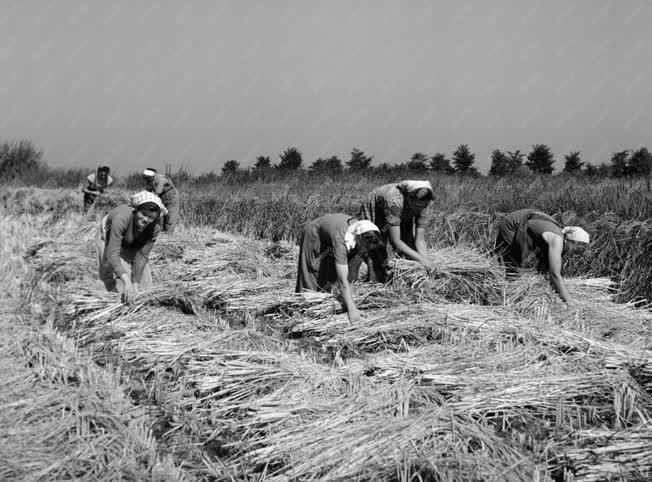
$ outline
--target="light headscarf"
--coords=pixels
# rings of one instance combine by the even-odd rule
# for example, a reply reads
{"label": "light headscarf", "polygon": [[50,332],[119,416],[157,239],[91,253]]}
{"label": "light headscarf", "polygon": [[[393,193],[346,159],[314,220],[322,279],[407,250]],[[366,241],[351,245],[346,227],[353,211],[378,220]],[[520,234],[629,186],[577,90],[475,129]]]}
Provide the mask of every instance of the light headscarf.
{"label": "light headscarf", "polygon": [[405,191],[409,193],[423,188],[429,189],[431,191],[433,190],[430,181],[414,180],[403,180],[399,184]]}
{"label": "light headscarf", "polygon": [[359,220],[349,226],[346,232],[344,237],[346,246],[348,251],[350,251],[355,247],[356,241],[356,236],[367,232],[373,231],[380,232],[378,228],[375,224],[368,220]]}
{"label": "light headscarf", "polygon": [[159,208],[162,215],[166,215],[168,212],[167,208],[164,205],[159,197],[155,194],[151,192],[147,191],[140,191],[132,196],[130,204],[134,207],[137,207],[146,203],[152,203],[156,204]]}
{"label": "light headscarf", "polygon": [[577,242],[589,244],[590,242],[590,237],[588,233],[582,228],[577,226],[571,226],[562,228],[562,232],[566,239]]}
{"label": "light headscarf", "polygon": [[156,173],[156,172],[150,169],[145,169],[143,172],[143,176],[150,177],[154,177]]}

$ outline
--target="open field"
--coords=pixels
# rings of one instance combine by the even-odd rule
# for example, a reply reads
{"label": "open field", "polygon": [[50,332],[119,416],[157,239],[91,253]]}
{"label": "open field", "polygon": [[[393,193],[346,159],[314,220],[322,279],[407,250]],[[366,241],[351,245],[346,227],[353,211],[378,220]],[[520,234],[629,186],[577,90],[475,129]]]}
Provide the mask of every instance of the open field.
{"label": "open field", "polygon": [[[439,271],[430,278],[409,262],[397,263],[397,280],[390,286],[358,285],[355,294],[365,320],[352,326],[331,294],[293,295],[297,250],[288,231],[275,239],[255,239],[186,223],[174,236],[164,236],[153,249],[155,287],[141,294],[133,307],[123,307],[115,295],[102,291],[95,278],[94,221],[83,221],[75,211],[79,200],[69,192],[24,191],[8,193],[0,223],[4,236],[1,245],[3,329],[1,362],[8,376],[1,386],[0,475],[3,479],[252,480],[648,480],[652,473],[652,349],[650,312],[614,302],[613,282],[601,276],[571,278],[569,285],[578,300],[578,311],[565,311],[543,278],[528,274],[511,283],[482,249],[495,218],[479,223],[483,213],[438,213],[433,221],[449,226],[458,215],[461,238],[432,243]],[[252,208],[250,226],[265,219]],[[481,243],[466,243],[476,233]],[[276,221],[290,215],[276,212]]]}

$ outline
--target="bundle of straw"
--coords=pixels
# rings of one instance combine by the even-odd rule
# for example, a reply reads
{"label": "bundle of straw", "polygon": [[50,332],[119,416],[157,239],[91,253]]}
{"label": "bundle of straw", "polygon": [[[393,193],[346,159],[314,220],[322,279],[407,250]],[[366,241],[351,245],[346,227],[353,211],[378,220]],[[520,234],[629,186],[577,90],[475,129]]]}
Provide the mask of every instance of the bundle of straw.
{"label": "bundle of straw", "polygon": [[436,301],[446,300],[456,302],[467,302],[481,304],[496,304],[501,302],[504,282],[504,270],[496,263],[483,253],[471,248],[466,249],[457,247],[433,250],[428,254],[433,260],[436,267],[435,271],[429,273],[418,263],[400,258],[393,261],[393,269],[394,277],[393,288],[398,291],[404,291],[410,293],[417,301]]}
{"label": "bundle of straw", "polygon": [[77,288],[63,294],[59,302],[63,307],[62,313],[67,319],[63,322],[73,328],[80,326],[90,327],[96,325],[105,325],[110,321],[118,317],[139,311],[148,306],[174,306],[186,313],[196,313],[201,300],[198,295],[202,287],[189,283],[161,283],[138,293],[134,304],[129,306],[124,305],[121,301],[120,294],[108,292],[84,290]]}

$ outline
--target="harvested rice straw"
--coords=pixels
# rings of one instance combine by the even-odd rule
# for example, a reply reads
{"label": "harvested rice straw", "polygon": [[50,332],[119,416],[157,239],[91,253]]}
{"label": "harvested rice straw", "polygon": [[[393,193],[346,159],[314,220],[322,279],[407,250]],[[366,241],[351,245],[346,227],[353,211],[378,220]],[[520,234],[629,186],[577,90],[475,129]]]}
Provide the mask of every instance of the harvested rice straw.
{"label": "harvested rice straw", "polygon": [[[631,381],[628,376],[611,373],[603,370],[590,372],[573,372],[560,366],[556,373],[548,369],[537,370],[528,368],[523,370],[503,373],[498,377],[487,380],[487,377],[476,379],[475,383],[466,383],[463,390],[455,393],[448,405],[456,411],[488,417],[512,418],[528,416],[536,418],[549,417],[559,417],[559,407],[563,406],[567,411],[566,416],[570,420],[562,419],[556,423],[562,428],[577,418],[578,410],[584,409],[589,421],[615,418],[617,411],[613,403],[614,395],[621,386]],[[633,394],[626,414],[627,422],[638,421],[638,413],[651,415],[645,407],[650,407],[650,398],[632,384],[631,389]]]}
{"label": "harvested rice straw", "polygon": [[125,386],[114,371],[100,368],[76,348],[70,340],[45,324],[34,331],[20,320],[8,316],[1,319],[3,334],[12,334],[0,340],[0,364],[4,375],[0,381],[0,399],[2,403],[0,414],[0,480],[143,480],[151,478],[158,480],[184,480],[185,476],[171,459],[159,453],[156,442],[147,428],[150,421],[145,410],[134,407],[125,393]]}
{"label": "harvested rice straw", "polygon": [[212,393],[214,397],[221,399],[228,394],[233,400],[239,400],[250,397],[250,393],[264,392],[274,386],[278,386],[294,379],[309,380],[313,379],[325,384],[330,380],[340,380],[344,374],[340,369],[330,368],[300,355],[280,352],[227,351],[201,353],[197,358],[188,361],[188,381],[195,384],[201,393]]}
{"label": "harvested rice straw", "polygon": [[[562,356],[539,346],[514,346],[498,351],[494,347],[476,346],[472,352],[467,347],[442,344],[430,344],[425,346],[412,349],[406,353],[382,352],[368,355],[363,359],[365,374],[380,379],[388,381],[395,381],[406,377],[415,381],[419,384],[428,384],[432,378],[441,375],[468,376],[476,376],[485,375],[498,371],[510,371],[525,367],[533,369],[542,364],[550,364],[562,361]],[[574,361],[563,357],[564,362],[570,363]]]}
{"label": "harvested rice straw", "polygon": [[559,457],[559,465],[567,467],[573,472],[573,480],[578,481],[591,482],[605,480],[650,480],[652,476],[652,426],[649,422],[644,424],[619,431],[603,430],[582,430],[573,434],[574,446],[563,451]]}
{"label": "harvested rice straw", "polygon": [[191,280],[206,277],[211,277],[223,271],[252,274],[259,276],[284,278],[295,272],[296,268],[294,260],[287,260],[283,258],[270,258],[268,254],[269,242],[256,241],[243,237],[231,237],[222,233],[216,233],[216,238],[206,243],[203,247],[186,252],[179,272],[180,279]]}
{"label": "harvested rice straw", "polygon": [[151,305],[177,306],[183,311],[190,313],[197,313],[198,294],[204,286],[200,284],[182,283],[161,283],[151,288],[139,292],[133,305],[127,306],[122,303],[119,294],[102,291],[92,291],[80,292],[76,290],[70,292],[60,301],[64,306],[63,314],[67,317],[72,328],[79,326],[90,326],[100,324],[105,324],[119,316],[137,312]]}
{"label": "harvested rice straw", "polygon": [[[504,280],[503,272],[498,266],[486,263],[472,263],[451,259],[446,263],[439,262],[435,271],[428,274],[421,265],[413,261],[398,259],[393,262],[393,278],[392,287],[397,291],[404,291],[418,301],[437,301],[446,300],[460,302],[469,302],[481,304],[497,304],[502,301]],[[454,251],[450,254],[463,255]]]}
{"label": "harvested rice straw", "polygon": [[26,249],[25,257],[30,260],[36,271],[35,275],[39,276],[41,280],[49,283],[62,282],[93,276],[96,272],[96,262],[88,242],[70,241],[62,241],[47,239],[33,244]]}
{"label": "harvested rice straw", "polygon": [[486,341],[494,343],[496,336],[508,339],[518,338],[522,327],[532,331],[530,324],[508,310],[500,307],[484,307],[473,305],[463,305],[422,303],[414,306],[394,308],[369,312],[362,321],[353,325],[349,323],[345,316],[340,315],[318,320],[303,318],[292,318],[280,322],[280,326],[287,334],[311,336],[328,345],[340,345],[358,347],[367,351],[375,351],[385,348],[399,348],[405,344],[422,343],[444,338],[450,342],[463,343],[467,340],[478,340],[478,334],[492,337]]}
{"label": "harvested rice straw", "polygon": [[[212,360],[217,348],[226,352],[251,351],[268,351],[272,353],[281,353],[288,350],[289,342],[249,329],[234,330],[217,327],[204,331],[197,328],[195,320],[179,324],[178,328],[172,326],[180,317],[194,319],[195,317],[179,315],[171,319],[163,333],[157,334],[158,323],[138,322],[122,332],[121,337],[116,343],[116,348],[126,363],[133,363],[140,369],[149,369],[157,365],[182,365],[186,367],[189,362]],[[139,313],[137,317],[142,318],[147,315]],[[159,319],[165,319],[162,314]],[[98,346],[102,342],[98,340]]]}
{"label": "harvested rice straw", "polygon": [[462,416],[456,416],[445,410],[434,410],[417,416],[388,416],[351,412],[343,414],[335,413],[286,428],[279,427],[256,441],[243,457],[251,463],[264,464],[279,468],[269,470],[269,480],[306,479],[351,480],[355,479],[374,480],[395,480],[398,470],[406,470],[408,480],[417,475],[446,480],[486,480],[498,478],[502,480],[531,480],[534,468],[523,461],[521,455],[488,429]]}
{"label": "harvested rice straw", "polygon": [[[282,323],[286,318],[294,316],[303,316],[318,319],[344,312],[343,304],[340,293],[335,289],[332,293],[314,292],[292,293],[293,286],[289,284],[287,289],[276,292],[268,292],[244,298],[231,298],[229,305],[229,309],[249,311],[262,317],[272,325]],[[385,285],[364,283],[366,284],[355,284],[355,292],[356,306],[361,310],[393,306],[401,301],[391,289]]]}
{"label": "harvested rice straw", "polygon": [[81,286],[68,285],[61,301],[65,308],[63,314],[71,320],[73,327],[80,325],[102,324],[118,316],[136,312],[150,305],[175,306],[185,313],[197,313],[201,305],[211,309],[225,309],[231,297],[241,297],[245,295],[277,290],[286,285],[283,280],[276,281],[272,280],[266,284],[234,275],[217,278],[191,282],[174,282],[160,283],[138,293],[134,305],[126,306],[121,303],[119,294],[99,291],[89,291]]}
{"label": "harvested rice straw", "polygon": [[617,304],[612,301],[614,294],[614,283],[606,278],[594,278],[590,279],[572,278],[565,281],[574,300],[577,310],[567,310],[557,294],[553,291],[545,277],[530,274],[522,276],[507,285],[506,292],[506,303],[523,315],[541,320],[550,319],[569,325],[576,329],[602,337],[614,338],[622,343],[642,343],[642,334],[652,332],[652,312],[629,304]]}
{"label": "harvested rice straw", "polygon": [[210,309],[215,309],[229,311],[245,311],[253,306],[246,305],[238,301],[245,297],[262,296],[260,297],[268,296],[272,297],[276,293],[284,291],[288,289],[288,284],[286,280],[270,278],[271,279],[253,279],[235,275],[207,279],[194,283],[202,287],[202,292],[205,306]]}
{"label": "harvested rice straw", "polygon": [[183,314],[176,309],[154,306],[128,313],[117,317],[104,324],[78,325],[72,330],[78,341],[84,346],[94,345],[98,347],[110,347],[117,350],[123,343],[146,350],[150,343],[155,344],[162,342],[184,343],[189,346],[198,339],[206,340],[209,335],[220,334],[223,330],[228,329],[228,323],[222,318],[210,317],[202,312],[192,315]]}
{"label": "harvested rice straw", "polygon": [[[296,381],[304,379],[303,384],[298,385],[300,392],[292,394],[286,391],[276,403],[299,402],[306,396],[315,397],[315,390],[305,391],[305,383],[327,388],[333,384],[326,380],[344,380],[359,377],[362,372],[369,381],[387,383],[409,382],[416,384],[410,405],[428,407],[428,403],[418,403],[418,400],[439,400],[461,413],[493,418],[500,417],[504,423],[514,418],[521,420],[526,416],[535,418],[558,417],[560,403],[569,411],[567,415],[572,421],[582,407],[592,417],[613,418],[615,412],[625,422],[630,422],[643,414],[649,417],[652,406],[652,399],[633,385],[629,390],[628,407],[614,406],[615,395],[622,386],[631,383],[629,377],[586,366],[566,362],[561,359],[554,365],[544,362],[523,365],[497,373],[491,366],[491,358],[484,369],[469,370],[471,373],[458,373],[453,366],[445,367],[425,365],[419,370],[407,371],[392,376],[388,371],[382,372],[370,371],[367,365],[363,371],[358,363],[331,370],[315,364],[311,367],[300,361],[288,367],[287,361],[280,361],[273,372],[282,373]],[[249,373],[256,373],[261,379],[265,378],[264,370],[248,366]],[[272,406],[272,401],[269,397],[265,403]],[[358,401],[359,406],[365,406],[365,401]],[[328,397],[324,393],[321,397],[324,401]],[[337,405],[332,408],[338,410]]]}
{"label": "harvested rice straw", "polygon": [[234,297],[229,299],[228,308],[235,311],[247,311],[256,313],[262,315],[278,313],[282,316],[290,316],[296,313],[300,313],[304,312],[312,307],[324,305],[329,307],[324,309],[327,312],[335,312],[339,304],[330,293],[317,292],[293,293],[290,284],[286,282],[285,286],[280,286],[278,290],[270,290],[262,293],[249,296]]}

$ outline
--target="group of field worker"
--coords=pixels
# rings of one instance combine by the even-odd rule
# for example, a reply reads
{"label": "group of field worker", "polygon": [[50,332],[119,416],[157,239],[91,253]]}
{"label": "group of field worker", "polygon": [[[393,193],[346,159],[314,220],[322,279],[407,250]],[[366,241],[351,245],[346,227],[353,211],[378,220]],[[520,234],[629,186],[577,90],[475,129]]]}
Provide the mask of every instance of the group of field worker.
{"label": "group of field worker", "polygon": [[[339,285],[349,320],[354,323],[362,318],[354,302],[352,283],[358,279],[360,266],[364,262],[367,266],[367,281],[387,282],[391,275],[389,260],[393,255],[419,262],[428,272],[436,270],[435,262],[429,257],[425,234],[427,209],[435,201],[431,182],[420,180],[406,180],[374,188],[362,202],[356,217],[342,213],[326,214],[306,224],[299,241],[300,248],[295,292],[321,291],[330,292],[333,285]],[[98,230],[97,244],[99,275],[107,290],[121,293],[124,303],[131,303],[138,289],[150,287],[152,282],[148,256],[161,231],[173,232],[179,218],[179,194],[169,178],[149,168],[142,171],[146,189],[133,195],[130,203],[117,206],[102,218]],[[561,275],[562,255],[587,247],[591,238],[581,227],[563,227],[547,214],[531,209],[523,209],[509,214],[499,224],[494,253],[505,265],[508,275],[513,275],[533,250],[538,254],[540,271],[548,272],[558,294],[568,305],[572,301]],[[89,204],[112,183],[109,168],[103,165],[95,174],[88,176],[84,189],[85,211],[87,196],[94,196]]]}
{"label": "group of field worker", "polygon": [[[425,237],[425,212],[434,200],[433,188],[428,181],[407,180],[381,186],[373,190],[362,203],[357,218],[342,213],[330,214],[320,217],[307,224],[301,237],[296,291],[329,291],[335,283],[339,284],[350,322],[360,321],[361,315],[353,299],[352,282],[357,280],[360,265],[364,260],[368,269],[367,280],[386,282],[389,276],[389,258],[393,255],[417,261],[428,271],[437,269],[429,255]],[[572,300],[561,275],[562,255],[586,248],[590,240],[588,233],[579,227],[563,227],[547,214],[531,209],[523,209],[509,214],[499,224],[494,253],[505,265],[509,275],[513,275],[532,251],[538,252],[539,270],[549,272],[555,289],[566,303],[570,304]]]}

